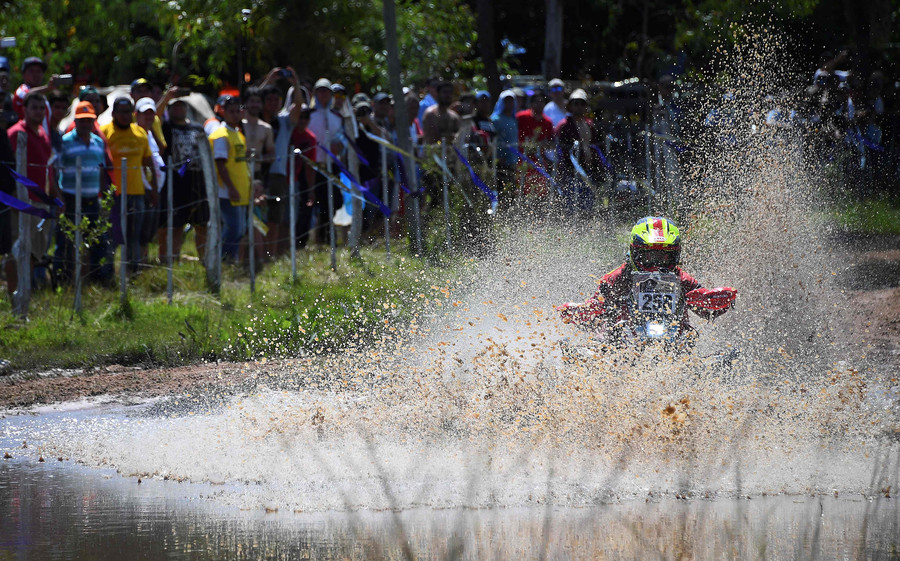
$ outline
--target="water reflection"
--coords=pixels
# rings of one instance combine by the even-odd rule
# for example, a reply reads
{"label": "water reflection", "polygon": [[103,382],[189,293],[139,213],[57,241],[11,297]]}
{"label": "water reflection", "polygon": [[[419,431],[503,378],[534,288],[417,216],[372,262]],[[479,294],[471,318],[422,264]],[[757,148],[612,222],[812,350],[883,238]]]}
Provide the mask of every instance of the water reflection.
{"label": "water reflection", "polygon": [[518,559],[672,558],[716,559],[729,558],[893,558],[900,550],[900,509],[896,500],[883,498],[869,500],[861,497],[761,497],[750,500],[691,500],[633,501],[581,509],[566,508],[409,510],[401,512],[314,513],[243,511],[209,500],[211,495],[228,491],[213,486],[152,480],[138,484],[135,478],[122,478],[109,471],[83,468],[55,460],[39,463],[27,458],[0,462],[0,559],[375,559],[446,559]]}

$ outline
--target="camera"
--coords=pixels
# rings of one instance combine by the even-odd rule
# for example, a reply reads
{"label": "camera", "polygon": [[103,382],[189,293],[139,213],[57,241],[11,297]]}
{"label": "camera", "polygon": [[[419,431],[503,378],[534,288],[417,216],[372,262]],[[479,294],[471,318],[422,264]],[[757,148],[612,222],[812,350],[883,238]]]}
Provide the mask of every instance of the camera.
{"label": "camera", "polygon": [[11,48],[16,47],[17,43],[16,37],[4,37],[0,39],[0,48]]}
{"label": "camera", "polygon": [[55,85],[60,86],[71,86],[74,82],[72,74],[61,74],[56,77],[54,81]]}
{"label": "camera", "polygon": [[241,11],[242,21],[246,23],[250,17],[252,13],[251,9],[242,9]]}

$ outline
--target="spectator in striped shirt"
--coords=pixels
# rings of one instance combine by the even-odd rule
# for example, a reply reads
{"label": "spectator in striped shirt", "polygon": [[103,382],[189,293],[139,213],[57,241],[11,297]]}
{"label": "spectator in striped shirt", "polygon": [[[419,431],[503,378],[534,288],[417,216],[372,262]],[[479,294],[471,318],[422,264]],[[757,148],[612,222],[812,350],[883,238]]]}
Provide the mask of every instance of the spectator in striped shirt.
{"label": "spectator in striped shirt", "polygon": [[[109,168],[105,143],[94,131],[96,116],[93,105],[87,101],[82,101],[77,104],[75,111],[75,129],[63,135],[57,161],[58,168],[59,186],[62,193],[66,218],[75,224],[76,193],[79,171],[77,164],[80,157],[81,216],[83,221],[88,220],[90,225],[100,223],[100,195],[108,186],[108,176],[104,170]],[[73,239],[60,228],[56,237],[55,264],[63,279],[71,279],[74,263],[74,252]],[[89,275],[97,280],[110,280],[112,271],[109,267],[105,279],[101,270],[104,257],[108,257],[108,238],[104,235],[92,243],[89,250],[90,258]]]}

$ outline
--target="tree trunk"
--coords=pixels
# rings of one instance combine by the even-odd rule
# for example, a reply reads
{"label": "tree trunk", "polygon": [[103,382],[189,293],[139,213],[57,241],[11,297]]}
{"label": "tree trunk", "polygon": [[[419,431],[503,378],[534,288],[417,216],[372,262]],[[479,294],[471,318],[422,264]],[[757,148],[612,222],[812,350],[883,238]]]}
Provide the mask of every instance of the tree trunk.
{"label": "tree trunk", "polygon": [[542,66],[544,75],[548,80],[561,77],[561,71],[562,45],[563,29],[563,7],[562,0],[546,0],[546,15],[545,48],[544,56]]}
{"label": "tree trunk", "polygon": [[[410,125],[415,116],[407,115],[402,88],[396,21],[396,17],[394,0],[383,0],[383,16],[385,28],[385,42],[388,58],[388,65],[389,79],[395,108],[396,126],[399,147],[409,154],[414,153],[410,133]],[[423,254],[421,223],[419,209],[419,191],[416,183],[415,164],[412,158],[406,157],[403,161],[407,167],[407,177],[410,183],[408,187],[412,194],[412,200],[408,214],[411,239],[410,247],[413,253],[419,255]]]}
{"label": "tree trunk", "polygon": [[479,48],[483,62],[489,90],[493,98],[498,99],[501,92],[501,83],[496,58],[495,45],[493,0],[477,0],[477,19]]}

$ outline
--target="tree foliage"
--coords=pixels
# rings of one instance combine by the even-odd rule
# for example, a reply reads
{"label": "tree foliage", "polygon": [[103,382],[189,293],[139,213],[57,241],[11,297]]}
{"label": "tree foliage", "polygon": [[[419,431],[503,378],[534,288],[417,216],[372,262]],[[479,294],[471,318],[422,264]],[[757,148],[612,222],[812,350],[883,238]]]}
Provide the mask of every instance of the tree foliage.
{"label": "tree foliage", "polygon": [[[28,55],[44,56],[53,72],[70,72],[87,82],[102,84],[127,82],[138,76],[214,88],[238,82],[238,59],[254,81],[274,66],[292,65],[308,81],[323,76],[365,89],[388,86],[380,0],[45,0],[0,0],[4,16],[0,23],[0,34],[18,37],[18,46],[5,52],[15,66]],[[900,42],[900,1],[894,0],[599,0],[560,0],[564,6],[563,75],[569,78],[587,77],[616,79],[634,75],[647,78],[687,66],[703,68],[733,24],[749,21],[779,28],[784,35],[796,38],[800,49],[794,54],[806,64],[821,55],[821,50],[847,48],[890,54],[890,46]],[[397,16],[404,84],[418,82],[433,74],[470,80],[484,72],[478,54],[475,12],[479,0],[397,0]],[[540,74],[544,45],[544,2],[491,0],[497,56],[503,57],[502,40],[525,47],[525,53],[500,60],[501,69],[530,74]],[[250,9],[246,22],[240,11]]]}
{"label": "tree foliage", "polygon": [[[177,0],[136,2],[128,0],[47,0],[43,2],[4,1],[4,20],[0,27],[3,36],[17,36],[19,45],[5,53],[14,63],[32,55],[43,56],[54,72],[69,71],[95,83],[127,82],[140,75],[164,82],[170,78],[213,87],[238,82],[238,56],[243,48],[243,69],[255,80],[274,66],[292,65],[311,81],[320,76],[368,86],[387,86],[385,49],[380,0],[368,1],[314,0],[302,3],[285,0]],[[473,55],[475,21],[471,9],[459,0],[399,1],[398,6],[398,27],[405,84],[435,73],[469,77],[481,67]],[[249,16],[243,17],[242,10],[249,10]]]}

